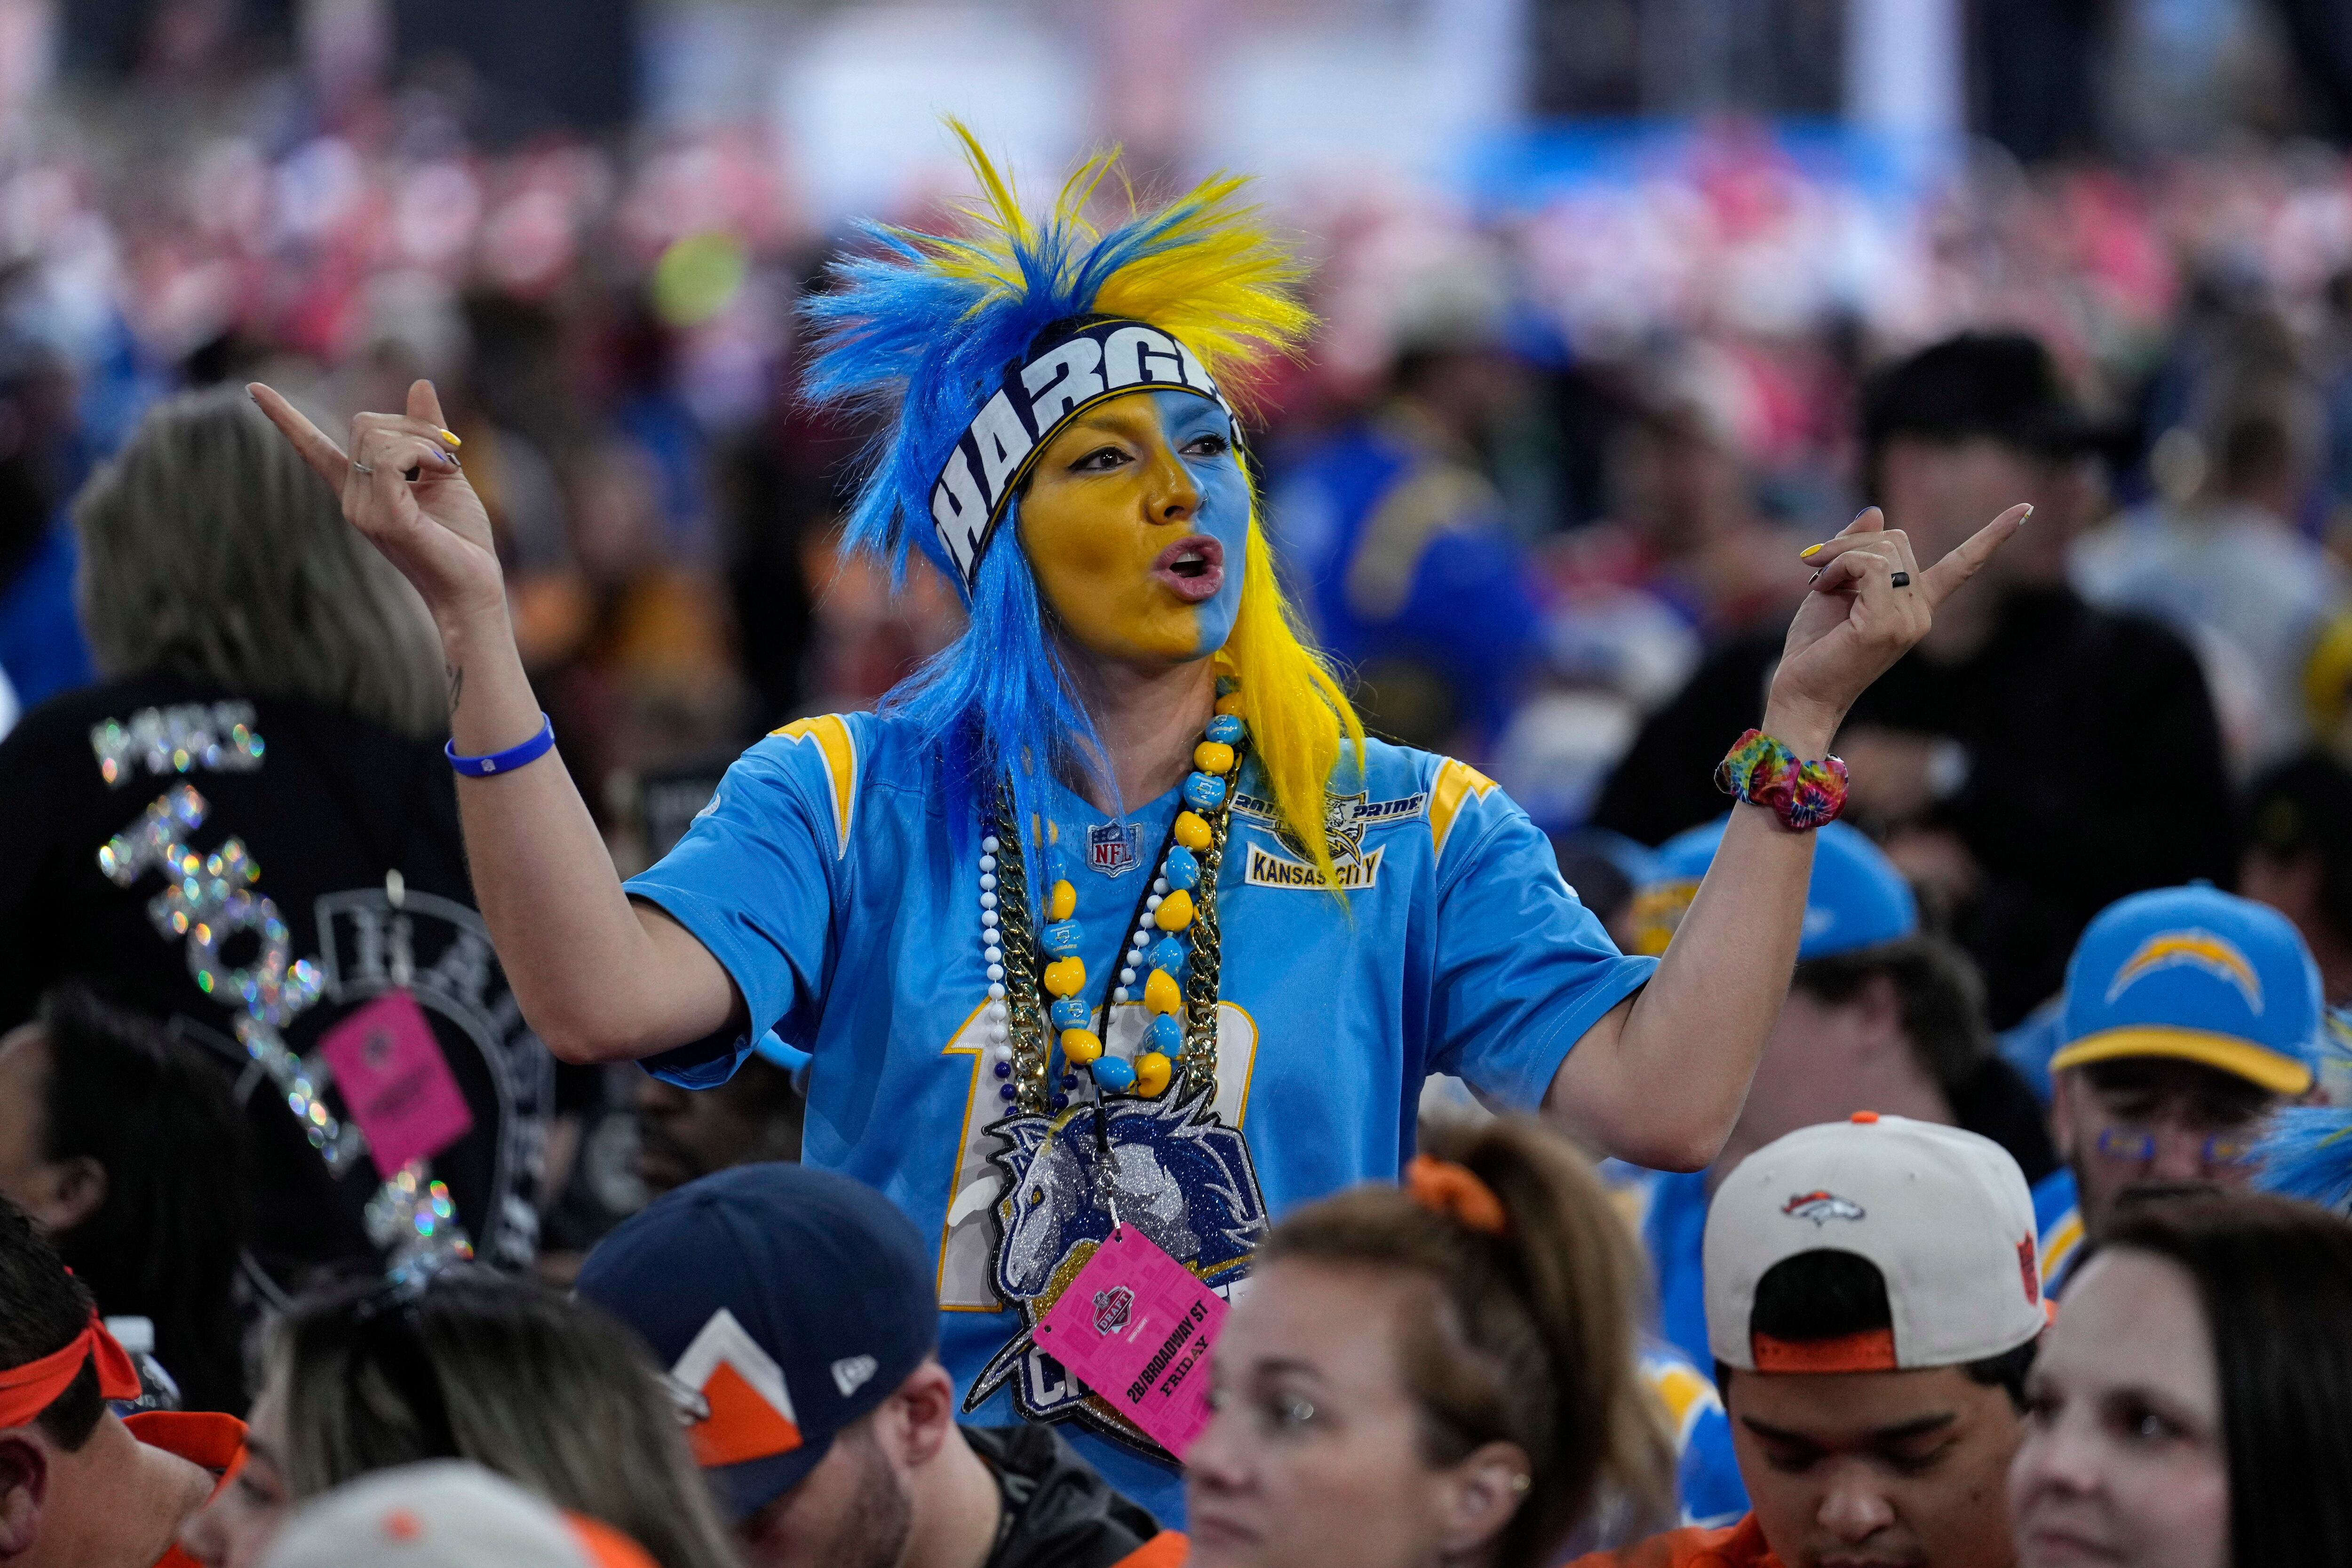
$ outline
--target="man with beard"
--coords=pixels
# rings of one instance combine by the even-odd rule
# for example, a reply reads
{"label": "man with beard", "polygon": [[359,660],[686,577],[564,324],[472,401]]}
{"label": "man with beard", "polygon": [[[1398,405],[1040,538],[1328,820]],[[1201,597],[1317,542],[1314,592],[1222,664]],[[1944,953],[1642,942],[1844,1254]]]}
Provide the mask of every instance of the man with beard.
{"label": "man with beard", "polygon": [[669,1373],[697,1457],[734,1522],[748,1562],[764,1568],[1151,1568],[1181,1561],[1184,1542],[1108,1486],[1045,1426],[971,1429],[956,1425],[954,1384],[937,1356],[939,1309],[925,1244],[883,1194],[836,1173],[791,1163],[743,1165],[684,1185],[623,1224],[591,1254],[578,1279],[577,1292],[637,1330]]}
{"label": "man with beard", "polygon": [[2084,1242],[2102,1239],[2121,1205],[2216,1188],[2250,1186],[2256,1173],[2253,1147],[2273,1110],[2312,1092],[2325,1022],[2319,969],[2293,922],[2274,910],[2203,884],[2137,893],[2106,908],[2089,924],[2070,962],[2053,1067],[2053,1131],[2065,1165],[2034,1188],[2042,1273],[2053,1296],[2062,1292]]}

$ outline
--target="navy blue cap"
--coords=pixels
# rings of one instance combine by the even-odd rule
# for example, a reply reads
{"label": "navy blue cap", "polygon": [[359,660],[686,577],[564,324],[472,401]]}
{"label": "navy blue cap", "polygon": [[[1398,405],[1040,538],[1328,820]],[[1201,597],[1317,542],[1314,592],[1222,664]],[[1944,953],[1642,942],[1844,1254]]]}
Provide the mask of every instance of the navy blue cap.
{"label": "navy blue cap", "polygon": [[646,1341],[695,1417],[688,1432],[698,1460],[740,1520],[798,1483],[824,1456],[836,1434],[880,1405],[937,1348],[939,1311],[930,1259],[913,1224],[879,1192],[845,1176],[791,1163],[734,1167],[679,1187],[622,1224],[590,1253],[576,1281],[577,1294],[629,1324]]}

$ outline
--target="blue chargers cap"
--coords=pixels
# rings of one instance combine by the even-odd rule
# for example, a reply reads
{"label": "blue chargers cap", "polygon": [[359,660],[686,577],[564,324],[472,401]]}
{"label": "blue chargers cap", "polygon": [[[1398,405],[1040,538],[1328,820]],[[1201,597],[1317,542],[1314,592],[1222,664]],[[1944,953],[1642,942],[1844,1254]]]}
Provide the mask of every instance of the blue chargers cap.
{"label": "blue chargers cap", "polygon": [[[1846,825],[1832,823],[1815,830],[1816,843],[1798,957],[1801,962],[1860,950],[1915,935],[1919,928],[1916,901],[1906,880],[1867,836]],[[1706,871],[1730,820],[1729,816],[1669,838],[1652,857],[1648,879],[1636,890],[1633,912],[1635,952],[1655,956],[1664,952]]]}
{"label": "blue chargers cap", "polygon": [[2301,1095],[2311,1087],[2326,1018],[2319,972],[2296,928],[2278,911],[2202,883],[2133,894],[2106,907],[2087,926],[2068,964],[2060,1047],[2050,1061],[2053,1071],[2115,1058],[2158,1057],[2190,1061],[2236,1076],[2280,1095]]}
{"label": "blue chargers cap", "polygon": [[576,1294],[623,1321],[647,1342],[691,1419],[687,1433],[697,1459],[740,1521],[797,1484],[824,1458],[837,1433],[883,1403],[937,1349],[939,1316],[931,1262],[913,1225],[880,1192],[843,1175],[794,1163],[760,1163],[729,1169],[687,1184],[658,1199],[610,1233],[589,1255],[576,1281]]}

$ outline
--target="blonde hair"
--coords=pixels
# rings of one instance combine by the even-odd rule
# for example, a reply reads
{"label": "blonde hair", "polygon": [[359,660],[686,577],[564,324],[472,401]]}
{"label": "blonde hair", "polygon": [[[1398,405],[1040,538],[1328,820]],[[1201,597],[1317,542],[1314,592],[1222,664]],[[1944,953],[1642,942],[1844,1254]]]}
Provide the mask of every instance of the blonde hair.
{"label": "blonde hair", "polygon": [[737,1557],[719,1520],[712,1495],[643,1342],[621,1321],[540,1281],[470,1268],[433,1278],[417,1296],[368,1281],[299,1298],[275,1326],[267,1353],[269,1382],[283,1392],[289,1481],[297,1500],[308,1500],[366,1473],[434,1458],[465,1458],[505,1476],[557,1505],[631,1535],[662,1568],[733,1568]]}
{"label": "blonde hair", "polygon": [[1526,1118],[1503,1118],[1481,1127],[1427,1129],[1427,1152],[1465,1167],[1496,1195],[1506,1221],[1496,1236],[1430,1209],[1396,1185],[1364,1185],[1301,1208],[1276,1226],[1259,1254],[1261,1265],[1290,1260],[1399,1272],[1425,1282],[1438,1309],[1407,1321],[1400,1351],[1403,1379],[1422,1415],[1422,1456],[1433,1466],[1454,1465],[1488,1441],[1516,1444],[1531,1461],[1530,1487],[1496,1545],[1496,1568],[1540,1568],[1603,1503],[1643,1519],[1671,1520],[1675,1453],[1636,1362],[1636,1330],[1645,1314],[1648,1277],[1633,1238],[1584,1159],[1559,1138]]}
{"label": "blonde hair", "polygon": [[299,699],[424,740],[447,730],[438,639],[422,601],[394,567],[343,521],[336,500],[240,390],[224,389],[173,398],[150,410],[124,448],[98,470],[72,506],[82,557],[76,595],[99,671],[110,679],[161,671],[215,685],[235,694]]}
{"label": "blonde hair", "polygon": [[1246,560],[1239,605],[1220,663],[1237,677],[1257,761],[1263,768],[1282,821],[1294,840],[1307,848],[1327,888],[1338,890],[1336,868],[1326,829],[1325,795],[1341,761],[1343,739],[1352,750],[1356,773],[1363,772],[1365,735],[1360,717],[1326,661],[1307,643],[1275,570],[1270,547],[1254,510],[1248,531]]}

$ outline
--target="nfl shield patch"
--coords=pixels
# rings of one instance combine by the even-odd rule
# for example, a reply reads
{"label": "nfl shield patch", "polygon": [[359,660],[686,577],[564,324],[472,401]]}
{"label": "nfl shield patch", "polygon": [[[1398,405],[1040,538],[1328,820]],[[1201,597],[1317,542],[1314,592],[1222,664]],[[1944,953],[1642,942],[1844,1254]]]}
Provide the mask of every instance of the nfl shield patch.
{"label": "nfl shield patch", "polygon": [[1087,863],[1093,871],[1115,879],[1135,868],[1139,862],[1140,829],[1136,824],[1113,824],[1091,826],[1087,832]]}

